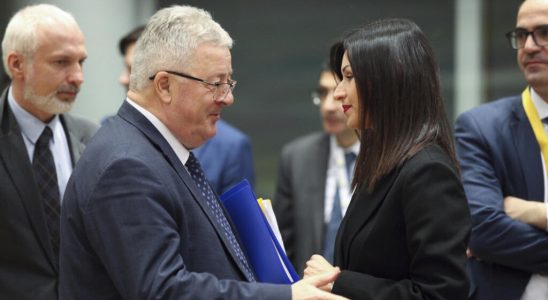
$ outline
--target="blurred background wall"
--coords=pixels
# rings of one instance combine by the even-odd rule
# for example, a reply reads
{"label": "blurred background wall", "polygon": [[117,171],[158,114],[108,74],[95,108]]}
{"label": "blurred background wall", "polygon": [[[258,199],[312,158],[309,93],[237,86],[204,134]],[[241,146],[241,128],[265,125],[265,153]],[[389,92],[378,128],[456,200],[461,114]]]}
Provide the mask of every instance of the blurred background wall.
{"label": "blurred background wall", "polygon": [[0,27],[3,31],[12,14],[25,5],[39,3],[52,3],[72,13],[82,28],[86,37],[89,57],[84,66],[85,81],[73,112],[98,121],[106,115],[115,113],[125,96],[125,91],[118,83],[118,77],[124,64],[117,48],[119,38],[136,26],[144,23],[159,8],[177,4],[187,4],[206,9],[229,32],[236,42],[232,52],[233,58],[234,78],[239,81],[235,92],[236,104],[224,111],[223,118],[247,133],[252,139],[257,178],[257,196],[271,197],[274,189],[279,154],[282,146],[297,136],[321,129],[317,108],[310,102],[310,94],[316,86],[321,63],[327,58],[329,46],[347,30],[373,20],[390,17],[400,17],[412,19],[421,27],[431,41],[440,65],[445,104],[452,121],[459,112],[501,96],[519,94],[526,84],[516,64],[515,51],[508,46],[503,33],[513,29],[518,6],[523,0],[452,0],[448,1],[428,0],[413,1],[397,0],[351,0],[341,1],[309,0],[291,1],[239,0],[227,1],[117,0],[73,1],[69,0],[41,1],[4,0],[0,5]]}

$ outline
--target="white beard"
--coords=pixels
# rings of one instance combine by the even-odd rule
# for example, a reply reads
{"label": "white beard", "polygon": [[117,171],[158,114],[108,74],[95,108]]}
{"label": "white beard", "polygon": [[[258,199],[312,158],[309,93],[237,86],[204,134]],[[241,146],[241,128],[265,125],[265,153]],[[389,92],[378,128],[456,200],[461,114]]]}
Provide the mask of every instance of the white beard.
{"label": "white beard", "polygon": [[57,114],[61,114],[70,111],[75,101],[63,101],[58,99],[56,95],[57,91],[45,96],[36,94],[33,89],[32,85],[27,85],[24,90],[24,94],[23,98],[28,100],[31,104],[40,110],[54,115]]}

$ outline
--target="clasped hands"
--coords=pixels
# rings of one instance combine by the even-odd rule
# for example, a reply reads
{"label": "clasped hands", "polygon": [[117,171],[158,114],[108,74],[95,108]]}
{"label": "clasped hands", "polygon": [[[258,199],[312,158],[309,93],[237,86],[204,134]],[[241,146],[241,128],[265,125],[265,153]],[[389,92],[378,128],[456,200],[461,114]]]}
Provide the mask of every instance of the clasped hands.
{"label": "clasped hands", "polygon": [[338,267],[334,267],[321,256],[319,255],[313,255],[310,260],[306,264],[307,266],[304,272],[304,278],[292,286],[292,300],[303,299],[310,300],[308,299],[343,300],[349,300],[346,298],[341,296],[330,294],[333,284],[333,283],[340,273],[340,269]]}
{"label": "clasped hands", "polygon": [[[307,261],[305,270],[304,271],[304,279],[323,274],[335,272],[339,273],[340,269],[330,264],[323,256],[315,254]],[[331,292],[333,285],[334,280],[329,282],[322,286],[319,286],[319,288],[327,292]]]}

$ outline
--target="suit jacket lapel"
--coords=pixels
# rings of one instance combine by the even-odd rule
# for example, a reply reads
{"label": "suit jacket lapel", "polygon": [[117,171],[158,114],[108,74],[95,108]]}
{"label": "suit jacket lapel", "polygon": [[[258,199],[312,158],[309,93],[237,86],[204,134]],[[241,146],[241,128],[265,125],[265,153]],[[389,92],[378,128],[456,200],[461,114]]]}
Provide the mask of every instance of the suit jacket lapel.
{"label": "suit jacket lapel", "polygon": [[[309,199],[312,217],[311,219],[314,223],[313,230],[315,249],[323,249],[323,241],[325,228],[324,224],[325,196],[325,190],[327,171],[329,156],[329,135],[324,134],[318,142],[317,147],[313,148],[317,151],[310,154],[316,163],[309,166],[310,169],[308,181],[317,186],[317,187],[310,190],[315,192],[310,195]],[[317,201],[318,198],[322,201]]]}
{"label": "suit jacket lapel", "polygon": [[338,232],[335,244],[335,257],[340,259],[338,262],[342,268],[346,267],[347,261],[349,254],[350,246],[357,235],[366,224],[374,215],[378,208],[383,202],[400,172],[401,169],[396,169],[379,181],[377,185],[371,194],[367,192],[365,186],[355,193],[347,210],[347,213],[344,217],[341,223],[341,227]]}
{"label": "suit jacket lapel", "polygon": [[[228,251],[231,255],[236,265],[238,266],[242,273],[242,277],[245,278],[245,270],[237,256],[223,232],[215,217],[208,207],[194,183],[190,175],[171,147],[154,126],[144,116],[128,103],[124,101],[118,113],[121,117],[139,129],[150,140],[152,144],[156,145],[160,151],[170,163],[173,168],[185,185],[190,191],[193,197],[209,220]],[[225,215],[231,224],[230,217],[225,210]],[[232,228],[236,236],[238,236],[233,226]]]}
{"label": "suit jacket lapel", "polygon": [[71,157],[72,166],[74,166],[79,159],[85,148],[85,144],[81,140],[81,134],[77,131],[77,127],[72,123],[71,119],[63,115],[60,115],[60,120],[64,130],[68,142],[69,150]]}
{"label": "suit jacket lapel", "polygon": [[[544,201],[544,187],[542,165],[539,146],[537,142],[530,124],[525,114],[521,101],[515,101],[516,104],[513,108],[515,119],[510,125],[510,129],[512,130],[512,136],[519,160],[522,174],[521,178],[524,178],[523,184],[526,188],[528,199],[539,201]],[[516,176],[516,178],[520,178],[520,176]]]}
{"label": "suit jacket lapel", "polygon": [[49,234],[47,230],[45,218],[40,197],[34,177],[31,164],[27,152],[19,127],[7,103],[7,94],[6,90],[0,100],[0,111],[2,114],[0,117],[0,163],[4,165],[17,191],[25,209],[28,215],[29,220],[36,233],[37,237],[53,268],[56,270],[57,266],[54,262],[54,255],[49,238]]}

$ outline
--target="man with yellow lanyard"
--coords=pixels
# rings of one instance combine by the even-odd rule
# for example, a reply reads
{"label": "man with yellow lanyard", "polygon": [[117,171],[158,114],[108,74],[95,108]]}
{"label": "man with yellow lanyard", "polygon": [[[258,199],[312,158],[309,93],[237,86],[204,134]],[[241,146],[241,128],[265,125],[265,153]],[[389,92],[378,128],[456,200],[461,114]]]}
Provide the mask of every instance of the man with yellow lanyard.
{"label": "man with yellow lanyard", "polygon": [[518,64],[529,84],[520,96],[509,97],[480,106],[461,115],[456,121],[455,130],[457,153],[461,165],[463,181],[471,212],[473,227],[469,247],[470,262],[469,267],[471,282],[470,299],[548,300],[548,233],[547,228],[548,178],[547,173],[548,151],[547,126],[548,114],[548,0],[525,0],[518,11],[516,28],[506,35],[511,45],[517,52]]}

